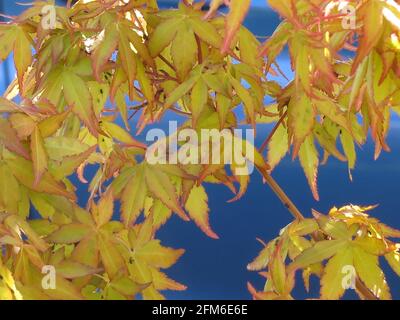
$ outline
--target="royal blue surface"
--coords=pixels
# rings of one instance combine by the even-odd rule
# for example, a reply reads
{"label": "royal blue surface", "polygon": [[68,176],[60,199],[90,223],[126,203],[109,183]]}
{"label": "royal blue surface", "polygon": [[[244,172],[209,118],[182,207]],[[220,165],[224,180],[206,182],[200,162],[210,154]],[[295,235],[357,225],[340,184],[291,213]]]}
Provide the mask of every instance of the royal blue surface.
{"label": "royal blue surface", "polygon": [[[251,281],[260,290],[264,283],[260,276],[246,270],[246,266],[259,252],[261,246],[256,240],[256,236],[267,242],[278,235],[279,229],[291,222],[291,217],[268,187],[264,185],[258,175],[254,173],[248,192],[240,201],[233,203],[225,203],[233,197],[229,190],[221,186],[208,185],[211,212],[210,219],[212,227],[220,237],[220,241],[207,238],[193,223],[186,223],[174,216],[158,234],[166,245],[178,248],[185,248],[186,252],[178,264],[166,272],[172,277],[188,286],[188,290],[183,292],[167,292],[167,297],[171,299],[250,299],[246,286],[247,281]],[[388,140],[392,149],[392,153],[384,153],[377,161],[373,160],[373,146],[371,142],[358,151],[357,167],[353,174],[354,182],[349,181],[346,165],[331,158],[327,165],[321,167],[319,176],[320,202],[314,201],[299,163],[286,158],[273,174],[302,212],[310,216],[311,207],[325,213],[334,205],[339,206],[351,203],[363,205],[381,204],[373,213],[377,218],[394,227],[400,228],[400,201],[398,185],[400,178],[399,156],[400,152],[399,126],[396,118]],[[246,23],[254,33],[261,36],[270,35],[279,22],[278,17],[268,9],[263,0],[253,1],[253,6]],[[384,263],[384,267],[394,298],[400,299],[400,281]],[[12,76],[12,67],[9,62],[0,66],[0,91],[4,91],[4,86]],[[314,278],[310,295],[306,295],[301,283],[295,291],[295,298],[318,297],[318,286]],[[7,14],[15,14],[18,10],[11,0],[0,0]],[[86,186],[81,185],[78,190],[79,202],[84,205],[87,198]],[[261,127],[258,132],[258,145],[269,132],[269,127]],[[283,69],[289,70],[287,60],[283,59]],[[354,292],[349,292],[345,298],[355,298]],[[93,170],[85,172],[88,179],[93,175]],[[165,1],[170,7],[175,1]]]}

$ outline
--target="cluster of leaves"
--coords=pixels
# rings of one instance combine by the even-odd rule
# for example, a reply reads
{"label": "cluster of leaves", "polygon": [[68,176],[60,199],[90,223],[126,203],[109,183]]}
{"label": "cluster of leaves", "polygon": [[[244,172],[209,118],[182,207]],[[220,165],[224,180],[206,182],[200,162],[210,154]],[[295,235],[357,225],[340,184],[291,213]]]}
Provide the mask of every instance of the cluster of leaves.
{"label": "cluster of leaves", "polygon": [[[393,229],[371,217],[366,213],[374,207],[363,208],[356,206],[347,206],[339,209],[333,208],[327,216],[314,211],[314,219],[297,220],[281,230],[280,235],[267,244],[256,259],[248,265],[248,270],[259,271],[267,280],[263,291],[259,292],[250,284],[248,284],[249,289],[255,299],[267,300],[292,299],[291,293],[295,285],[295,273],[301,269],[305,287],[308,292],[310,288],[310,276],[314,275],[321,279],[321,299],[338,299],[342,297],[346,290],[353,287],[361,299],[370,298],[355,286],[356,280],[363,282],[373,295],[380,299],[391,299],[391,293],[380,265],[380,258],[384,257],[396,274],[400,276],[400,244],[393,242],[390,238],[400,238],[400,231]],[[353,270],[354,274],[349,274],[348,282],[345,275]]]}
{"label": "cluster of leaves", "polygon": [[[375,157],[378,157],[382,149],[390,151],[386,138],[390,125],[391,111],[399,112],[400,96],[400,47],[399,42],[400,32],[400,7],[397,1],[381,1],[375,0],[353,1],[300,1],[283,0],[268,2],[284,19],[275,32],[266,42],[261,49],[267,59],[267,70],[277,65],[277,58],[284,48],[288,47],[295,78],[286,87],[269,93],[276,99],[276,103],[270,106],[271,110],[279,110],[280,120],[276,133],[269,142],[269,163],[274,168],[293,146],[292,158],[299,157],[315,198],[319,199],[317,184],[317,173],[320,160],[316,141],[324,152],[323,163],[330,155],[340,160],[348,162],[349,171],[355,167],[356,159],[355,145],[364,145],[370,132],[375,143]],[[347,5],[354,10],[349,10],[355,16],[347,16],[346,9]],[[349,19],[354,21],[354,26],[349,26]],[[341,148],[337,147],[339,139]]]}
{"label": "cluster of leaves", "polygon": [[[242,23],[250,6],[250,0],[212,1],[209,13],[203,12],[204,2],[182,1],[177,9],[159,10],[157,0],[79,0],[64,7],[54,6],[54,1],[37,1],[22,14],[0,25],[0,60],[13,54],[17,76],[0,100],[0,215],[1,276],[1,298],[65,298],[112,299],[133,298],[139,293],[145,298],[162,298],[160,290],[183,290],[184,286],[170,279],[159,270],[173,266],[183,251],[162,247],[154,236],[174,212],[184,220],[193,220],[210,238],[219,238],[209,225],[208,197],[203,183],[225,184],[234,194],[234,201],[242,197],[249,183],[249,176],[235,176],[236,162],[229,169],[223,164],[151,165],[143,160],[147,147],[131,133],[134,124],[137,136],[150,125],[161,121],[168,111],[186,119],[179,129],[236,129],[241,122],[256,128],[257,124],[276,122],[274,133],[266,142],[269,148],[268,161],[253,146],[255,166],[265,177],[293,147],[293,157],[299,157],[314,194],[318,198],[316,179],[319,161],[315,139],[323,149],[327,160],[329,154],[349,163],[350,170],[355,166],[355,144],[363,144],[370,128],[376,144],[376,155],[388,147],[385,141],[390,122],[390,110],[399,108],[399,5],[393,0],[350,1],[358,10],[356,30],[343,30],[342,17],[330,1],[268,1],[284,21],[264,45]],[[288,45],[296,79],[283,87],[268,78],[281,72],[276,60]],[[41,290],[41,266],[57,266],[57,290]],[[74,172],[88,187],[90,195],[85,210],[77,205],[76,186],[70,180]],[[56,25],[49,29],[43,22],[43,8],[50,4],[55,7]],[[83,177],[86,165],[97,169],[90,183]],[[355,60],[340,57],[344,49],[356,50]],[[226,16],[216,13],[223,2],[231,8]],[[115,204],[120,204],[120,219],[113,219]],[[263,104],[267,95],[277,102],[267,107]],[[41,219],[29,219],[33,207],[40,215]],[[343,153],[336,146],[339,137],[343,147]]]}

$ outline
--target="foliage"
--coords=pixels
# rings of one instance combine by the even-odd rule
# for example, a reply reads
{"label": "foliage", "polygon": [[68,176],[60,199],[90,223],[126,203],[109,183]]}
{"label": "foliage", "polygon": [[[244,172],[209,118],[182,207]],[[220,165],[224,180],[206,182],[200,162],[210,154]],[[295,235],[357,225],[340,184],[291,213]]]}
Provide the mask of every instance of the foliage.
{"label": "foliage", "polygon": [[[295,272],[301,268],[305,287],[309,290],[311,274],[321,278],[321,299],[338,299],[344,295],[347,284],[343,285],[344,274],[348,272],[345,267],[352,266],[355,272],[366,286],[378,299],[391,299],[390,291],[383,272],[379,265],[379,258],[384,257],[396,273],[400,276],[398,244],[393,242],[388,238],[400,238],[400,231],[391,228],[368,216],[366,212],[373,208],[361,208],[357,206],[347,206],[339,209],[333,208],[327,216],[314,211],[314,219],[297,220],[281,230],[280,235],[267,244],[256,259],[247,268],[253,271],[260,271],[268,267],[268,272],[261,272],[267,279],[264,292],[258,292],[248,283],[249,289],[255,299],[292,299],[291,292],[295,284]],[[364,293],[355,287],[357,294],[363,299],[367,298]],[[286,260],[290,260],[288,267]]]}
{"label": "foliage", "polygon": [[[202,11],[204,2],[181,1],[178,9],[159,10],[156,0],[122,0],[80,1],[56,8],[56,28],[45,28],[42,23],[43,8],[53,1],[37,1],[21,15],[0,26],[0,60],[13,53],[17,77],[0,100],[0,227],[1,260],[0,299],[131,299],[139,294],[146,299],[162,299],[162,290],[185,290],[184,286],[167,277],[163,270],[174,265],[184,251],[163,247],[154,236],[174,212],[185,221],[192,220],[210,237],[218,238],[209,223],[208,198],[204,183],[223,184],[235,193],[233,201],[242,198],[250,181],[249,177],[235,175],[235,162],[229,167],[222,165],[151,165],[142,159],[147,148],[137,136],[168,113],[186,119],[179,129],[235,129],[241,124],[253,126],[274,123],[275,128],[254,158],[255,166],[297,219],[266,247],[249,268],[263,271],[268,280],[264,292],[257,292],[250,284],[249,289],[255,298],[291,298],[295,271],[302,268],[306,285],[311,274],[321,275],[321,298],[339,298],[344,294],[339,279],[341,265],[354,264],[357,274],[357,291],[362,298],[390,298],[389,290],[377,260],[383,255],[399,274],[399,255],[396,245],[387,238],[398,237],[398,232],[367,216],[362,208],[350,207],[331,211],[328,217],[316,213],[315,219],[304,219],[269,174],[287,153],[300,160],[314,197],[318,199],[317,174],[320,161],[319,150],[323,151],[323,163],[331,156],[348,163],[349,171],[355,169],[357,145],[364,144],[370,131],[375,144],[375,157],[390,147],[386,144],[391,112],[400,110],[400,11],[398,1],[390,0],[347,1],[358,9],[355,29],[344,29],[340,1],[270,0],[269,5],[282,16],[282,22],[265,44],[242,25],[251,0],[213,0],[208,13]],[[276,60],[288,47],[295,78],[283,86],[270,78],[282,73]],[[42,290],[43,265],[55,265],[57,270],[57,289]],[[91,194],[84,209],[77,204],[76,187],[71,178],[75,172]],[[84,176],[87,165],[98,171],[89,183]],[[230,6],[226,16],[216,11],[224,3]],[[41,215],[40,219],[29,218],[33,208]],[[117,203],[120,207],[120,219],[114,219]],[[273,104],[264,106],[266,96],[274,100]],[[261,154],[268,145],[267,161]],[[130,134],[135,124],[136,135]],[[355,51],[351,59],[347,51]]]}

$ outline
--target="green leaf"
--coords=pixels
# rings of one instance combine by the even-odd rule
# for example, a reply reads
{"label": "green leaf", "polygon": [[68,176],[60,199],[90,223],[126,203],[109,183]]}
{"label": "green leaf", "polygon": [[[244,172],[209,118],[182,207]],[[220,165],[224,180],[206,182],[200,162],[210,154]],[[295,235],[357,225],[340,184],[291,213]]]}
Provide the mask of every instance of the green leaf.
{"label": "green leaf", "polygon": [[13,174],[19,181],[23,185],[32,190],[39,192],[43,192],[56,195],[64,196],[70,199],[75,199],[75,195],[66,190],[65,186],[62,183],[58,182],[47,172],[44,173],[39,183],[35,186],[35,180],[32,163],[20,157],[10,157],[6,159],[7,165]]}
{"label": "green leaf", "polygon": [[107,273],[111,279],[115,278],[119,273],[123,271],[124,267],[124,261],[122,257],[117,249],[115,245],[109,237],[104,235],[98,235],[98,246],[102,262]]}
{"label": "green leaf", "polygon": [[230,82],[235,90],[237,92],[236,93],[243,102],[245,108],[246,114],[250,122],[254,127],[255,124],[255,111],[256,107],[255,107],[253,98],[248,90],[244,88],[240,82],[236,79],[232,77],[230,77]]}
{"label": "green leaf", "polygon": [[21,192],[19,184],[17,180],[12,173],[4,161],[0,161],[0,204],[6,211],[14,214],[18,214],[18,203],[20,200],[20,192]]}
{"label": "green leaf", "polygon": [[179,26],[182,22],[181,20],[172,18],[164,21],[159,24],[155,30],[150,36],[149,44],[149,50],[152,57],[156,57],[172,42],[179,28]]}
{"label": "green leaf", "polygon": [[95,114],[93,108],[92,98],[86,83],[84,82],[82,78],[70,71],[63,71],[63,87],[65,99],[72,110],[85,124],[93,135],[98,136],[98,122]]}
{"label": "green leaf", "polygon": [[23,93],[23,78],[28,68],[31,64],[33,59],[32,60],[31,43],[31,39],[29,35],[22,27],[18,27],[15,35],[14,52],[14,61],[17,72],[19,87]]}
{"label": "green leaf", "polygon": [[348,246],[348,241],[344,240],[325,240],[316,243],[313,247],[309,248],[304,251],[298,256],[296,258],[292,264],[291,263],[291,268],[297,269],[300,268],[304,268],[316,263],[323,261],[331,257],[341,250],[342,250]]}
{"label": "green leaf", "polygon": [[343,271],[345,270],[344,267],[353,267],[353,252],[350,247],[344,249],[340,251],[328,261],[321,279],[321,298],[328,300],[336,300],[340,299],[343,295],[345,291],[345,287],[343,284],[343,280],[346,275]]}
{"label": "green leaf", "polygon": [[400,254],[396,251],[395,251],[385,255],[385,259],[386,259],[390,266],[397,275],[400,276]]}
{"label": "green leaf", "polygon": [[177,34],[175,38],[172,43],[171,50],[171,54],[179,79],[185,79],[191,70],[195,63],[197,59],[197,50],[198,52],[197,43],[195,37],[192,31],[188,29],[186,24],[182,24],[177,31]]}
{"label": "green leaf", "polygon": [[78,224],[72,223],[73,224],[68,224],[61,227],[61,228],[50,235],[47,240],[51,242],[62,244],[71,244],[76,243],[82,240],[90,231],[88,227],[82,224]]}
{"label": "green leaf", "polygon": [[145,182],[145,169],[141,166],[136,168],[134,174],[127,183],[127,184],[122,194],[121,201],[122,201],[121,210],[121,216],[124,223],[128,226],[135,222],[138,217],[143,209],[145,200],[147,193],[147,186]]}
{"label": "green leaf", "polygon": [[35,127],[31,137],[31,148],[33,164],[33,168],[35,176],[34,184],[37,185],[40,181],[41,178],[45,172],[48,168],[48,157],[47,153],[45,149],[44,141],[39,128]]}
{"label": "green leaf", "polygon": [[280,125],[272,137],[268,145],[268,163],[272,170],[277,166],[289,150],[289,145],[287,128],[282,125]]}
{"label": "green leaf", "polygon": [[97,225],[100,227],[109,222],[112,218],[114,211],[114,198],[111,189],[110,189],[102,196],[97,205],[98,209]]}
{"label": "green leaf", "polygon": [[167,98],[164,105],[164,108],[167,109],[169,108],[191,90],[200,77],[200,74],[193,72],[189,79],[182,83],[177,87],[176,86],[175,90],[170,93]]}
{"label": "green leaf", "polygon": [[[294,147],[293,154],[294,158],[298,154],[300,147],[306,138],[310,133],[313,127],[315,122],[314,115],[314,111],[312,106],[311,101],[305,93],[300,93],[292,97],[288,106],[288,121],[289,133],[293,136],[294,142]],[[307,143],[310,144],[310,141]]]}
{"label": "green leaf", "polygon": [[358,66],[371,51],[378,42],[382,34],[383,30],[383,26],[382,3],[377,0],[370,0],[372,1],[365,2],[363,6],[360,10],[363,14],[363,36],[360,40],[360,45],[359,43],[357,54],[353,63],[352,70],[352,75],[356,71]]}
{"label": "green leaf", "polygon": [[191,96],[191,107],[193,123],[193,126],[196,127],[197,119],[198,119],[206,104],[208,100],[208,90],[207,86],[205,82],[201,77],[195,84],[192,91]]}
{"label": "green leaf", "polygon": [[380,299],[386,300],[391,299],[391,295],[383,272],[379,266],[378,256],[369,254],[360,248],[354,246],[353,250],[354,260],[354,265],[357,271],[357,275],[362,281],[374,294],[374,295]]}
{"label": "green leaf", "polygon": [[188,20],[195,33],[200,39],[206,43],[207,43],[215,48],[220,48],[222,43],[222,38],[213,24],[209,23],[198,18],[193,18]]}
{"label": "green leaf", "polygon": [[59,275],[60,275],[64,278],[69,279],[73,279],[78,278],[97,273],[99,270],[90,267],[74,261],[69,260],[65,260],[63,261],[57,265],[56,269]]}
{"label": "green leaf", "polygon": [[128,85],[132,91],[133,83],[136,77],[137,71],[136,55],[133,51],[131,47],[131,43],[129,41],[128,35],[129,29],[121,27],[119,30],[119,44],[118,48],[119,56],[124,71],[128,79]]}

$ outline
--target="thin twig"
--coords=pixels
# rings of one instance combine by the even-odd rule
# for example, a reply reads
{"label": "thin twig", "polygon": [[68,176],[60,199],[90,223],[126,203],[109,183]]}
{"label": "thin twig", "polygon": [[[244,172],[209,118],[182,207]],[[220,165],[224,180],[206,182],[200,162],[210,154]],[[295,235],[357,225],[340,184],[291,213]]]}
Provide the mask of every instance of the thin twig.
{"label": "thin twig", "polygon": [[272,131],[271,132],[265,140],[259,149],[259,152],[262,153],[265,149],[272,138],[273,136],[276,132],[280,125],[283,123],[284,119],[287,115],[287,111],[284,112],[284,113],[276,124]]}

